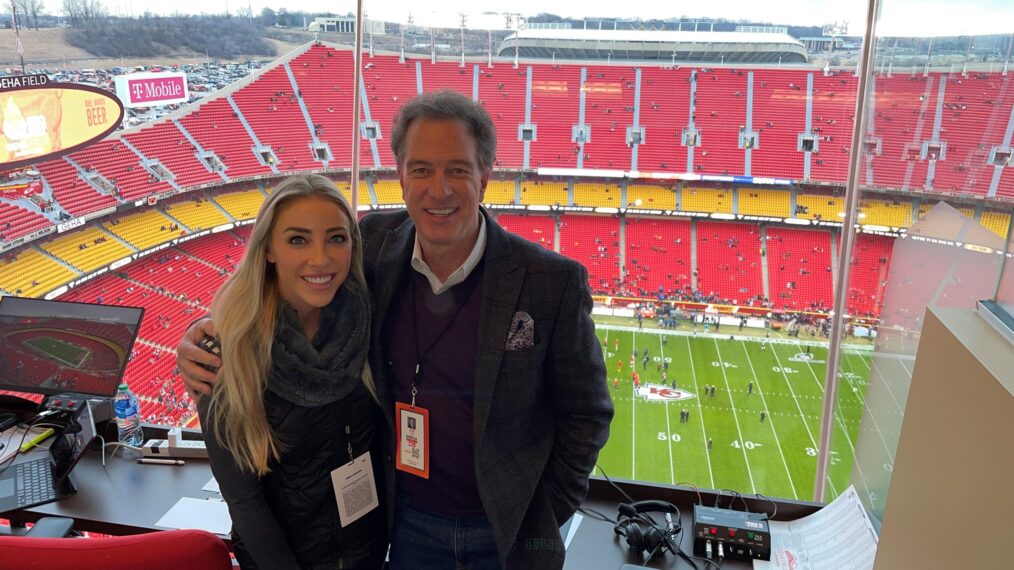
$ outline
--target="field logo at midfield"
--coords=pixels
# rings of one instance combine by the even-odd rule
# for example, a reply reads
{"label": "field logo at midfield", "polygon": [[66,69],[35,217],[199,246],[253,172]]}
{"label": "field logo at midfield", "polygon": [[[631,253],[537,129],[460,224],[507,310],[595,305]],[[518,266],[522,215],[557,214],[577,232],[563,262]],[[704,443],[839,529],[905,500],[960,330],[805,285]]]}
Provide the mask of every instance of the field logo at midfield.
{"label": "field logo at midfield", "polygon": [[648,384],[637,388],[637,395],[649,401],[672,401],[687,400],[695,397],[694,394],[678,389],[673,389],[664,385]]}
{"label": "field logo at midfield", "polygon": [[810,353],[801,353],[796,354],[788,359],[788,360],[796,362],[801,362],[815,364],[819,364],[826,362],[823,360],[819,360],[815,359],[814,355]]}

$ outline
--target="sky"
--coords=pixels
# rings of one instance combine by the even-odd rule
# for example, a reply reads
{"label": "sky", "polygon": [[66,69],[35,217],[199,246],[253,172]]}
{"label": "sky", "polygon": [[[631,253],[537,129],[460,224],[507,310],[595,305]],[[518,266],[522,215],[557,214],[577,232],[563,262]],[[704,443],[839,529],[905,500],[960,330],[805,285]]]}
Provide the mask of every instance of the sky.
{"label": "sky", "polygon": [[[480,27],[480,23],[503,29],[504,16],[497,15],[507,10],[527,15],[547,11],[562,16],[666,18],[684,16],[766,21],[787,25],[822,25],[834,22],[848,22],[850,34],[859,35],[865,31],[867,0],[715,0],[680,4],[658,0],[625,0],[621,8],[590,8],[586,0],[556,0],[548,10],[546,0],[440,0],[428,3],[415,0],[363,0],[368,17],[401,22],[411,13],[415,24],[457,28],[460,13],[465,13],[472,27]],[[915,36],[1014,33],[1014,0],[883,0],[877,31],[880,36]],[[356,2],[352,0],[287,0],[283,1],[259,0],[102,0],[113,14],[139,15],[146,11],[158,14],[173,12],[192,13],[234,13],[249,6],[256,15],[265,8],[346,13],[356,11]],[[56,6],[58,0],[45,0],[47,4]]]}

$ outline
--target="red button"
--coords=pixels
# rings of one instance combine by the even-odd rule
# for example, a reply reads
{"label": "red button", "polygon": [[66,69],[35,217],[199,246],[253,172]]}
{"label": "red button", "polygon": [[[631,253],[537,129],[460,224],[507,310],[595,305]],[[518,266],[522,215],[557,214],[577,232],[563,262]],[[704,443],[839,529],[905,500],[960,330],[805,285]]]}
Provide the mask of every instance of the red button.
{"label": "red button", "polygon": [[729,536],[731,537],[735,537],[736,535],[736,531],[733,529],[729,529]]}
{"label": "red button", "polygon": [[712,535],[716,535],[717,533],[717,528],[712,527],[711,529],[710,527],[710,532]]}
{"label": "red button", "polygon": [[75,406],[75,402],[71,401],[68,401],[67,405],[69,408],[73,408]]}

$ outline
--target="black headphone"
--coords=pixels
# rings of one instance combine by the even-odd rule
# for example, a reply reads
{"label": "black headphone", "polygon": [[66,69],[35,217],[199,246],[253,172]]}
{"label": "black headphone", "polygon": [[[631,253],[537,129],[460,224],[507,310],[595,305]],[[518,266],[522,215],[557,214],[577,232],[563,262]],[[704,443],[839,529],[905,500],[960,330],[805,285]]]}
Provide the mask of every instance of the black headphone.
{"label": "black headphone", "polygon": [[[682,532],[679,509],[669,502],[656,500],[645,500],[628,504],[624,503],[619,504],[617,521],[614,527],[615,534],[625,537],[627,544],[632,552],[638,555],[648,554],[649,560],[656,552],[668,550],[675,553],[678,549],[671,541]],[[675,515],[674,520],[663,529],[644,513],[658,512]]]}

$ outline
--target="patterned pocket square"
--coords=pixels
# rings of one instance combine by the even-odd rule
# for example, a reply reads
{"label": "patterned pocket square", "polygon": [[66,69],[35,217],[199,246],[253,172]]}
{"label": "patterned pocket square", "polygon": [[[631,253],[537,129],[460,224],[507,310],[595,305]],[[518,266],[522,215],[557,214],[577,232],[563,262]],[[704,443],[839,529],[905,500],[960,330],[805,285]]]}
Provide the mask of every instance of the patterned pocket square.
{"label": "patterned pocket square", "polygon": [[534,321],[528,313],[523,311],[519,311],[514,314],[506,344],[505,350],[510,351],[515,351],[525,349],[534,346]]}

